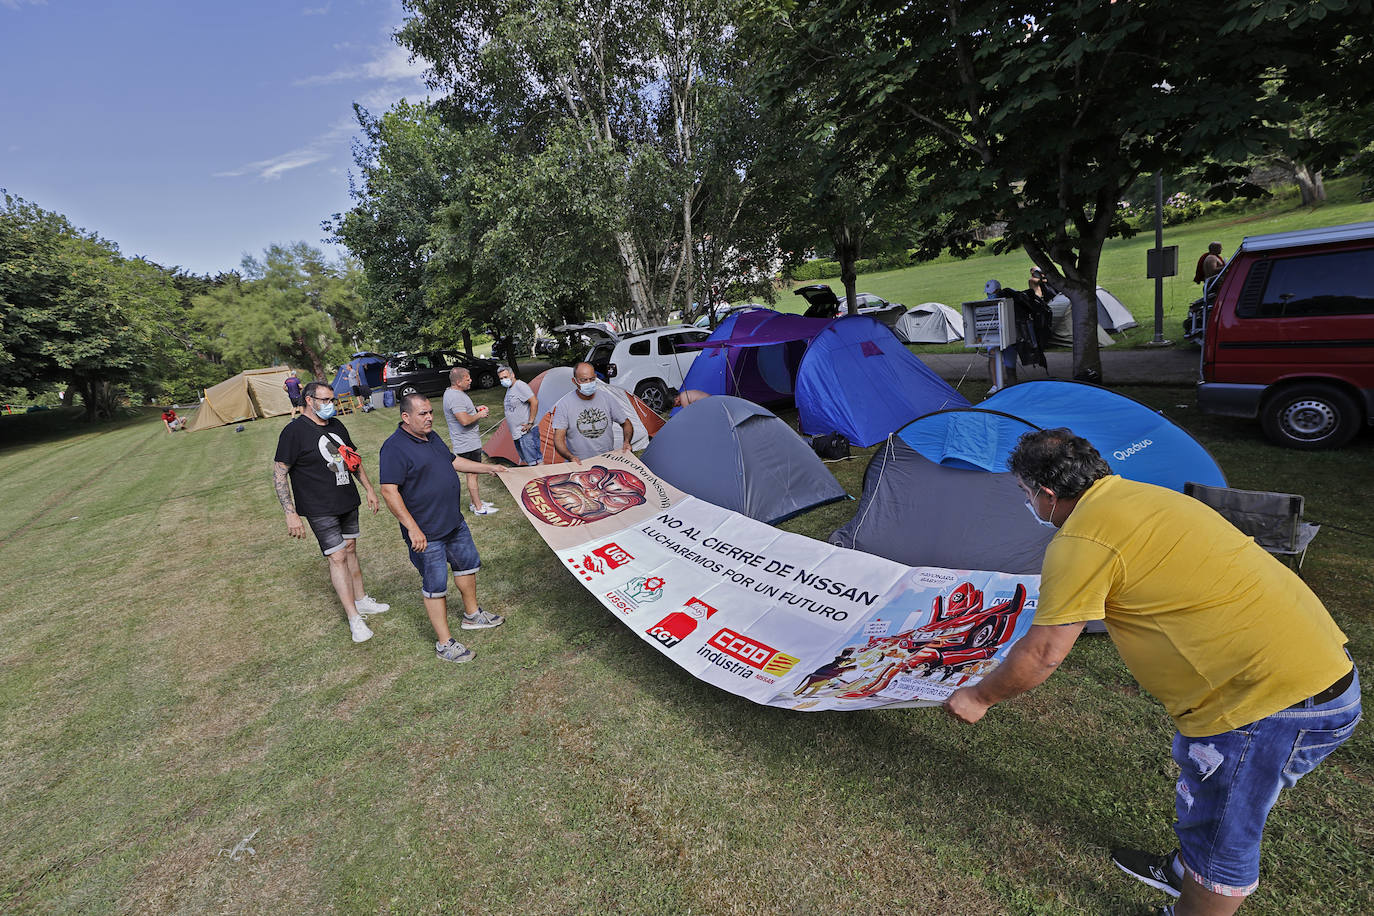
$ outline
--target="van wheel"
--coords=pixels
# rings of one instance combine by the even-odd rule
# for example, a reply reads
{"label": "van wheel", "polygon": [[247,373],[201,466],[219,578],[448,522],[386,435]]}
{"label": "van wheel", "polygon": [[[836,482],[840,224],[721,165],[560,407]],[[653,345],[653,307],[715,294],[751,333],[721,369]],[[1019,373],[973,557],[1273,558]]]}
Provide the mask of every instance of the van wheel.
{"label": "van wheel", "polygon": [[650,409],[656,412],[663,412],[670,407],[668,392],[663,383],[657,380],[651,380],[640,384],[635,391],[636,396],[643,400]]}
{"label": "van wheel", "polygon": [[1334,448],[1344,445],[1358,432],[1362,416],[1358,404],[1341,389],[1326,384],[1310,383],[1282,389],[1268,399],[1261,412],[1261,422],[1266,435],[1273,441],[1285,447],[1307,450]]}
{"label": "van wheel", "polygon": [[476,387],[483,390],[492,388],[496,386],[499,381],[495,372],[490,370],[480,370],[475,374],[474,381]]}

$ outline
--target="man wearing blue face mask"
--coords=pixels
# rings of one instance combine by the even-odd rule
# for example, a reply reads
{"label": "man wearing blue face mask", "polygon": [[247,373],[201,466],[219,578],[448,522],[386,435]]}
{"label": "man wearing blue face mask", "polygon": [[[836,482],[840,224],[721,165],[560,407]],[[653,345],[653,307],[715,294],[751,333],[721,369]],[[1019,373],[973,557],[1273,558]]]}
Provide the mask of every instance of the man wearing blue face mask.
{"label": "man wearing blue face mask", "polygon": [[977,723],[991,706],[1039,686],[1059,667],[1088,620],[1101,620],[1136,681],[1163,704],[1176,726],[1171,753],[1180,770],[1175,792],[1177,850],[1162,855],[1117,848],[1110,856],[1120,870],[1180,900],[1164,912],[1180,916],[1230,916],[1258,886],[1261,840],[1267,817],[1282,789],[1291,787],[1350,737],[1361,716],[1360,683],[1343,634],[1312,590],[1292,571],[1206,505],[1179,492],[1115,476],[1090,442],[1063,428],[1025,433],[1008,460],[1035,518],[1058,529],[1046,551],[1034,626],[1010,651],[1002,665],[977,684],[956,690],[944,707],[963,723]]}
{"label": "man wearing blue face mask", "polygon": [[286,517],[288,536],[304,539],[308,522],[329,565],[331,581],[346,613],[353,641],[362,643],[373,635],[363,615],[384,613],[390,607],[366,595],[355,543],[360,531],[359,512],[360,500],[353,474],[364,484],[368,507],[376,514],[381,504],[361,462],[354,473],[347,467],[342,447],[355,450],[347,429],[335,416],[334,390],[326,383],[314,381],[303,386],[303,413],[282,428],[274,460],[274,487]]}
{"label": "man wearing blue face mask", "polygon": [[590,363],[582,362],[574,367],[573,380],[577,387],[557,402],[552,423],[555,451],[566,460],[580,465],[581,459],[611,451],[614,447],[614,432],[611,423],[619,423],[623,434],[623,452],[631,453],[634,433],[633,426],[626,408],[619,400],[599,388],[594,368]]}

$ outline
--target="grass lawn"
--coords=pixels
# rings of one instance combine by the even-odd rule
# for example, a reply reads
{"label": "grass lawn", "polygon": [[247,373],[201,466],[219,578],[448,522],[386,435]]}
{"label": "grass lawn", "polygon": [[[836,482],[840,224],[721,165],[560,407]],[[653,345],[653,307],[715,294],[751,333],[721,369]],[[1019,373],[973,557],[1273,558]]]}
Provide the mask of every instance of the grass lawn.
{"label": "grass lawn", "polygon": [[[805,715],[757,706],[694,680],[639,640],[579,586],[491,480],[482,487],[502,512],[471,521],[485,563],[478,586],[485,607],[510,615],[506,627],[469,635],[479,658],[461,667],[436,661],[415,575],[390,515],[364,516],[359,549],[369,592],[392,605],[369,643],[353,645],[314,542],[289,540],[269,479],[281,418],[169,437],[153,411],[89,430],[62,411],[0,419],[0,693],[0,911],[57,913],[354,912],[513,914],[1124,913],[1160,900],[1106,861],[1109,843],[1169,848],[1174,776],[1166,715],[1134,683],[1105,638],[1084,638],[1049,684],[964,728],[934,709]],[[1374,526],[1366,514],[1374,494],[1369,433],[1341,452],[1307,455],[1269,447],[1252,423],[1197,416],[1190,389],[1125,390],[1181,421],[1213,451],[1236,486],[1303,492],[1322,530],[1303,570],[1365,661],[1374,649]],[[1279,803],[1267,838],[1261,886],[1247,913],[1374,913],[1374,740],[1368,727]],[[375,476],[377,450],[397,419],[393,410],[344,417]],[[850,517],[856,504],[843,501],[791,520],[785,528],[820,538]],[[832,466],[850,494],[859,493],[866,456]],[[500,389],[473,394],[500,417]],[[979,399],[986,383],[968,382],[964,394]]]}
{"label": "grass lawn", "polygon": [[[1374,204],[1357,200],[1359,178],[1345,178],[1328,183],[1328,202],[1317,208],[1300,208],[1296,193],[1275,198],[1246,213],[1213,217],[1164,228],[1164,244],[1179,246],[1179,275],[1164,280],[1164,337],[1183,347],[1181,324],[1191,302],[1201,295],[1201,287],[1192,283],[1195,261],[1211,241],[1220,241],[1228,260],[1244,236],[1374,220]],[[995,278],[1007,287],[1026,289],[1031,261],[1022,249],[1001,255],[982,254],[962,261],[948,256],[923,264],[894,271],[860,275],[857,289],[912,306],[932,300],[958,308],[961,302],[983,298],[984,283]],[[1154,339],[1155,280],[1145,278],[1146,251],[1155,245],[1152,227],[1129,239],[1110,239],[1104,247],[1098,283],[1114,293],[1130,310],[1141,326],[1123,334],[1118,345],[1137,346]],[[776,306],[783,311],[803,312],[805,300],[783,290]],[[828,281],[839,295],[843,289],[837,278]],[[943,349],[960,349],[957,343]]]}

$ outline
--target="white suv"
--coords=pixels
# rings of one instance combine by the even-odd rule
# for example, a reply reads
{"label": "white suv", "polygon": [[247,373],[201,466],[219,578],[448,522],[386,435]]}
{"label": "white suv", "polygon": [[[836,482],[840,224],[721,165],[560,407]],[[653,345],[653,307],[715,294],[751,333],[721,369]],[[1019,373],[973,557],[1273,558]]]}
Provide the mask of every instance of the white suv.
{"label": "white suv", "polygon": [[655,411],[664,411],[671,406],[671,391],[681,387],[683,379],[699,351],[678,349],[679,344],[703,341],[710,335],[709,330],[680,325],[647,328],[624,333],[618,339],[601,342],[592,347],[585,358],[598,373],[617,386],[634,393]]}

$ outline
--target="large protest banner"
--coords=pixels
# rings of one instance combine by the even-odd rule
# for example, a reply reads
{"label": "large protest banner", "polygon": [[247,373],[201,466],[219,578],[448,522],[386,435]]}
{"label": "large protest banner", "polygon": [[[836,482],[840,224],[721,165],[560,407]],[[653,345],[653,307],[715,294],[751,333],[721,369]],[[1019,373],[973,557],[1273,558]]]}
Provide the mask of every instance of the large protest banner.
{"label": "large protest banner", "polygon": [[[531,523],[577,579],[632,630],[694,676],[754,702],[797,710],[841,710],[938,704],[955,689],[989,672],[1032,623],[1040,579],[997,572],[910,567],[780,530],[678,491],[657,477],[630,454],[614,453],[574,463],[513,468],[500,476]],[[938,520],[912,519],[912,524],[938,524]]]}

